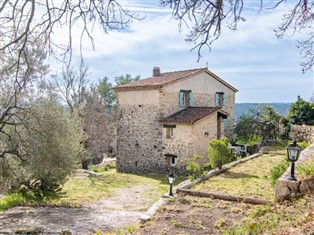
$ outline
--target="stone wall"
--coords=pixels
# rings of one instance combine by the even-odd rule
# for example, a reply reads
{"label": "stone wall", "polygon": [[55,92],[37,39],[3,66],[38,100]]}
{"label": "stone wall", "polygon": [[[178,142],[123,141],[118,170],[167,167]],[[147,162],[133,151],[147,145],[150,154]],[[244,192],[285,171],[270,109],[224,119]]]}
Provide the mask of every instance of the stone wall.
{"label": "stone wall", "polygon": [[301,141],[305,140],[308,141],[312,143],[314,142],[314,127],[312,127],[304,125],[300,126],[301,125],[291,125],[291,127],[289,135],[290,139],[298,139],[296,140]]}
{"label": "stone wall", "polygon": [[[295,175],[298,180],[296,181],[292,181],[288,179],[290,175],[290,172],[291,168],[289,167],[286,171],[277,181],[275,189],[275,194],[276,200],[280,201],[289,199],[309,194],[314,194],[314,177],[310,177],[303,179],[302,180],[298,174],[297,169],[296,167]],[[299,160],[295,163],[297,167],[298,166],[306,161],[314,161],[314,144],[311,145],[311,146],[306,149],[302,151]]]}
{"label": "stone wall", "polygon": [[159,113],[159,106],[145,104],[143,105],[124,105],[121,110],[121,115],[118,122],[117,137],[117,152],[116,156],[117,160],[117,171],[121,172],[134,173],[161,172],[165,172],[165,164],[164,157],[162,153],[162,127],[158,121]]}

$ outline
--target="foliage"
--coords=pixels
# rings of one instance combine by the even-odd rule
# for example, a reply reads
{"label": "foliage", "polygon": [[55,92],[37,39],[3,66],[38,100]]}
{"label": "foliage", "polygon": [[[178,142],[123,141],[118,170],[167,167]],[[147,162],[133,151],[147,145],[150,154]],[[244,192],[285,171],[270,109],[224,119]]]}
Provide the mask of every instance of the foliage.
{"label": "foliage", "polygon": [[268,105],[261,105],[254,109],[250,110],[250,114],[240,116],[238,123],[236,124],[234,132],[236,137],[236,142],[239,138],[239,140],[245,140],[262,138],[262,141],[266,141],[269,139],[276,139],[279,135],[279,125],[282,118],[281,115],[276,112],[273,108]]}
{"label": "foliage", "polygon": [[314,162],[308,161],[309,162],[305,162],[297,166],[297,170],[298,172],[301,176],[302,177],[310,176],[314,176]]}
{"label": "foliage", "polygon": [[208,153],[209,151],[208,156],[211,168],[213,168],[213,169],[218,167],[220,168],[225,164],[232,161],[232,157],[230,154],[228,147],[228,140],[225,136],[223,139],[217,140],[212,140],[209,142]]}
{"label": "foliage", "polygon": [[289,114],[288,115],[289,119],[292,124],[300,125],[304,124],[309,125],[314,125],[314,103],[308,102],[304,100],[299,96],[298,97],[297,101],[290,106]]}
{"label": "foliage", "polygon": [[126,76],[120,75],[122,76],[115,77],[115,84],[118,86],[127,84],[132,82],[137,81],[140,79],[140,75],[138,75],[134,77],[133,77],[129,74],[124,75]]}
{"label": "foliage", "polygon": [[20,152],[20,157],[11,156],[5,161],[1,161],[1,166],[0,170],[1,176],[1,182],[6,187],[14,191],[21,191],[25,193],[30,189],[31,197],[38,200],[55,195],[58,191],[59,187],[76,166],[78,159],[77,157],[81,151],[80,143],[82,136],[78,128],[78,123],[76,119],[70,118],[68,114],[61,105],[58,104],[55,100],[42,98],[33,103],[29,109],[29,113],[25,113],[25,122],[23,126],[19,126],[14,129],[19,131],[11,134],[11,140],[6,144],[17,145]]}
{"label": "foliage", "polygon": [[285,158],[278,164],[272,167],[269,174],[270,174],[270,178],[271,184],[273,187],[275,186],[277,181],[288,168],[290,164],[287,158]]}
{"label": "foliage", "polygon": [[116,97],[115,93],[112,88],[113,88],[113,86],[111,82],[109,82],[109,78],[105,77],[101,80],[100,80],[97,86],[97,89],[100,95],[101,99],[101,100],[108,109],[112,108],[116,103]]}
{"label": "foliage", "polygon": [[91,85],[87,82],[88,78],[88,67],[82,60],[78,67],[67,67],[59,74],[53,75],[54,79],[54,83],[50,86],[58,88],[56,95],[68,105],[73,116],[78,115],[81,123],[81,129],[84,133],[84,138],[81,142],[82,146],[86,151],[80,155],[80,161],[82,165],[82,168],[87,169],[92,158],[96,157],[101,158],[102,154],[109,150],[114,132],[115,116],[113,107],[115,97],[113,92],[111,83],[109,83],[107,78],[102,79],[97,86]]}
{"label": "foliage", "polygon": [[193,158],[189,159],[186,161],[188,165],[187,165],[186,169],[190,172],[189,177],[191,180],[194,180],[206,174],[205,168],[207,167],[207,164],[201,163],[200,161],[205,157],[200,155],[195,155]]}

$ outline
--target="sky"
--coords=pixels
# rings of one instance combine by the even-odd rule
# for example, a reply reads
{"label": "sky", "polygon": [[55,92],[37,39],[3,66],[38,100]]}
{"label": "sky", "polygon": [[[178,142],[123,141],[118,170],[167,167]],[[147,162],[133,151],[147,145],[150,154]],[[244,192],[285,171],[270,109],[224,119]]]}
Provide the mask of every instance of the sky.
{"label": "sky", "polygon": [[[274,32],[280,25],[285,9],[263,10],[260,14],[258,6],[253,4],[244,10],[243,15],[246,20],[238,25],[238,29],[233,31],[224,26],[221,37],[213,43],[210,51],[204,47],[202,51],[202,57],[198,63],[197,50],[191,51],[192,45],[185,41],[187,30],[179,31],[178,21],[171,19],[171,9],[159,8],[159,0],[148,0],[144,1],[127,1],[128,7],[146,18],[140,21],[133,21],[125,31],[104,33],[96,27],[93,32],[95,43],[95,49],[86,41],[83,45],[83,55],[89,67],[89,76],[91,80],[96,82],[106,76],[113,82],[115,77],[122,75],[129,74],[133,76],[140,75],[142,79],[152,76],[153,67],[158,66],[162,72],[167,72],[206,67],[211,71],[239,90],[236,94],[236,103],[296,102],[298,95],[306,100],[310,99],[314,89],[314,76],[312,70],[302,75],[302,69],[299,64],[300,58],[295,39],[304,37],[301,35],[278,39]],[[76,46],[73,62],[80,52]]]}

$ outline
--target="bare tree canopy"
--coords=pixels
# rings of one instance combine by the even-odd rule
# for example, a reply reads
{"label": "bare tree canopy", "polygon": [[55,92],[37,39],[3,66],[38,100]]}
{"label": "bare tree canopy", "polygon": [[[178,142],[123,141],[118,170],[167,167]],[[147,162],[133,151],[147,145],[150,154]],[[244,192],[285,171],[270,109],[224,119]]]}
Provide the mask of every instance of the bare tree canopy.
{"label": "bare tree canopy", "polygon": [[[223,31],[223,26],[227,25],[230,29],[235,30],[239,22],[244,21],[243,12],[244,7],[250,3],[250,1],[238,0],[231,0],[227,1],[219,0],[215,0],[211,1],[207,0],[187,0],[183,1],[177,0],[161,0],[161,4],[164,6],[169,6],[173,11],[173,18],[180,21],[180,28],[183,24],[188,27],[190,32],[187,36],[186,41],[196,43],[192,50],[196,49],[198,52],[198,59],[201,59],[201,51],[203,47],[207,47],[210,51],[213,42],[217,40],[221,35]],[[281,27],[277,30],[275,30],[277,36],[281,37],[292,31],[292,35],[297,32],[302,32],[307,35],[306,39],[298,41],[298,46],[302,59],[301,64],[303,72],[311,70],[314,62],[314,32],[313,28],[314,14],[314,1],[310,0],[299,0],[289,4],[293,7],[289,12],[283,15],[283,19]],[[288,0],[274,0],[272,8],[276,8],[284,4],[288,4]],[[260,12],[263,9],[264,0],[258,0],[255,4],[259,5]],[[192,26],[188,23],[192,21]]]}
{"label": "bare tree canopy", "polygon": [[[135,19],[136,15],[122,8],[118,1],[113,0],[107,1],[103,0],[95,1],[91,0],[87,1],[63,0],[59,1],[55,0],[27,0],[29,1],[19,0],[12,1],[6,0],[0,0],[0,52],[11,53],[16,54],[17,64],[26,49],[27,45],[39,41],[45,49],[46,53],[60,59],[59,53],[63,55],[63,59],[71,59],[73,38],[73,29],[75,25],[79,25],[81,32],[81,39],[85,34],[91,41],[94,45],[92,34],[93,29],[96,24],[100,25],[104,32],[108,32],[112,30],[121,30],[129,23],[130,19]],[[60,28],[65,29],[62,33],[67,35],[68,39],[62,47],[53,40],[53,34]]]}
{"label": "bare tree canopy", "polygon": [[[105,33],[114,30],[123,30],[132,19],[140,19],[138,15],[128,10],[126,6],[121,4],[125,1],[115,0],[100,0],[96,1],[90,0],[83,1],[67,0],[9,0],[0,0],[0,52],[7,54],[15,54],[15,65],[18,65],[29,43],[40,42],[46,53],[62,60],[71,61],[74,38],[73,32],[76,25],[80,30],[80,36],[79,40],[82,46],[82,37],[86,35],[94,46],[93,31],[95,26],[101,27]],[[173,18],[180,22],[180,26],[185,25],[190,27],[190,33],[185,40],[196,44],[192,49],[198,50],[198,58],[201,59],[201,51],[203,47],[210,49],[213,42],[220,37],[225,25],[232,29],[236,29],[239,22],[244,20],[243,13],[246,6],[253,4],[263,11],[266,1],[260,0],[255,1],[233,0],[183,0],[160,0],[161,5],[170,7],[173,11]],[[274,0],[272,8],[276,8],[282,5],[288,5],[291,10],[283,15],[282,26],[276,30],[276,36],[281,37],[289,32],[301,32],[305,35],[303,41],[298,41],[298,45],[302,58],[301,65],[304,72],[312,69],[314,59],[313,36],[314,4],[313,0],[298,0],[291,3],[286,0]],[[61,28],[68,38],[61,46],[53,39],[53,35]]]}

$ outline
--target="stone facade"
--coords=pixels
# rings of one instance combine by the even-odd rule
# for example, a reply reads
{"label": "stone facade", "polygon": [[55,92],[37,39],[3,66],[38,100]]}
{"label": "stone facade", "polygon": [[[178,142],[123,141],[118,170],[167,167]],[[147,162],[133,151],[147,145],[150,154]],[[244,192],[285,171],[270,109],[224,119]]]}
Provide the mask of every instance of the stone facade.
{"label": "stone facade", "polygon": [[[229,113],[228,117],[229,127],[226,133],[233,128],[235,95],[236,89],[214,75],[206,69],[200,69],[200,71],[190,76],[176,78],[169,82],[154,87],[144,80],[130,84],[129,86],[119,87],[115,89],[118,97],[118,104],[120,116],[118,119],[117,138],[117,170],[123,172],[143,173],[154,172],[164,173],[169,171],[169,160],[166,156],[175,156],[175,168],[177,173],[185,174],[185,159],[192,157],[196,154],[207,156],[208,141],[215,138],[223,136],[224,130],[224,124],[222,119],[218,117],[218,112],[213,113],[192,124],[176,123],[171,123],[173,132],[171,138],[167,137],[167,129],[164,124],[159,121],[187,107],[179,107],[179,92],[183,90],[187,90],[191,92],[193,96],[193,107],[215,107],[215,94],[218,92],[224,93],[226,98],[225,105],[220,109],[225,113]],[[171,73],[165,73],[165,76],[177,76],[176,72]],[[160,80],[164,74],[158,74]],[[148,78],[152,80],[151,84],[155,84],[154,79]]]}

